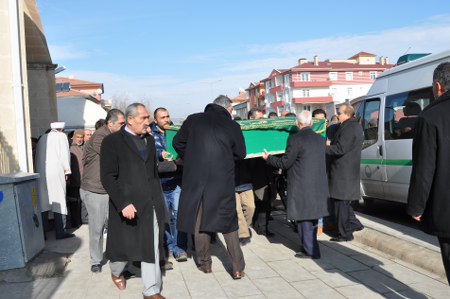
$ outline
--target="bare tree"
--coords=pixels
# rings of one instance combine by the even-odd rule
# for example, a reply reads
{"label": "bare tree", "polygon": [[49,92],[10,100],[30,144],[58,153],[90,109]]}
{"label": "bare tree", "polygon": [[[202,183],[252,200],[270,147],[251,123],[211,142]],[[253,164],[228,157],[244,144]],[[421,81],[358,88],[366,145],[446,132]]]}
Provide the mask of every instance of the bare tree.
{"label": "bare tree", "polygon": [[152,112],[154,107],[152,107],[152,102],[149,96],[145,95],[140,97],[136,99],[130,98],[129,94],[125,93],[120,93],[112,96],[111,100],[112,102],[111,108],[114,108],[119,109],[124,112],[126,111],[127,106],[133,103],[137,102],[141,103],[146,106],[152,117]]}

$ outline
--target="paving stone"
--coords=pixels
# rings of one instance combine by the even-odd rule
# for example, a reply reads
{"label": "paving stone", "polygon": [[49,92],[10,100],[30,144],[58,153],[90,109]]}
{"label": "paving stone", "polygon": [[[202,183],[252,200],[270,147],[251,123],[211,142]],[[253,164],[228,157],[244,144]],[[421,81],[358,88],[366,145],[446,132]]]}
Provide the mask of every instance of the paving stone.
{"label": "paving stone", "polygon": [[363,285],[352,285],[354,286],[349,286],[337,288],[336,290],[347,298],[352,299],[362,299],[360,298],[369,299],[380,299],[384,298],[383,296],[371,289]]}
{"label": "paving stone", "polygon": [[384,294],[385,298],[390,299],[425,299],[432,298],[432,297],[422,294],[412,290],[408,290],[406,291],[396,292],[388,293]]}
{"label": "paving stone", "polygon": [[261,291],[256,287],[250,279],[246,276],[239,280],[233,280],[229,274],[224,272],[214,273],[220,285],[228,297],[232,298],[245,296],[262,295]]}
{"label": "paving stone", "polygon": [[280,275],[275,271],[266,263],[257,256],[256,255],[252,255],[252,256],[245,257],[246,261],[246,267],[245,272],[247,276],[251,279],[262,278],[274,277]]}
{"label": "paving stone", "polygon": [[300,281],[304,280],[313,279],[316,277],[310,273],[304,268],[302,267],[294,261],[276,261],[274,262],[268,262],[268,265],[278,273],[282,277],[288,282]]}
{"label": "paving stone", "polygon": [[297,290],[284,280],[279,277],[275,277],[271,278],[256,279],[252,281],[260,291],[268,298],[278,298],[282,297],[285,299],[293,298],[297,299],[306,298],[300,294]]}
{"label": "paving stone", "polygon": [[279,244],[270,244],[268,245],[252,248],[251,249],[255,255],[256,255],[264,261],[266,262],[273,261],[284,260],[288,260],[293,258],[295,253],[291,251],[285,250],[287,249],[283,246]]}
{"label": "paving stone", "polygon": [[408,284],[424,282],[427,280],[433,280],[426,276],[399,264],[391,264],[387,265],[383,265],[372,268],[381,273],[389,276],[403,283]]}
{"label": "paving stone", "polygon": [[350,276],[343,272],[337,269],[332,269],[330,270],[323,270],[315,272],[312,272],[312,274],[321,280],[321,281],[334,288],[345,286],[348,286],[358,284],[359,282]]}
{"label": "paving stone", "polygon": [[356,260],[369,267],[373,267],[378,266],[392,264],[395,262],[378,256],[371,256],[366,253],[362,253],[360,254],[352,255],[351,258]]}
{"label": "paving stone", "polygon": [[450,288],[448,284],[444,284],[438,281],[432,280],[427,280],[427,281],[415,284],[413,284],[409,285],[410,288],[418,293],[423,294],[425,294],[433,298],[438,299],[446,299],[450,298]]}
{"label": "paving stone", "polygon": [[297,281],[290,284],[299,291],[305,298],[310,299],[308,298],[315,299],[327,299],[331,298],[336,299],[346,298],[334,289],[330,287],[322,281],[315,279],[317,280],[311,280]]}
{"label": "paving stone", "polygon": [[388,273],[384,274],[374,270],[362,270],[364,271],[350,272],[349,275],[350,275],[367,286],[371,288],[380,293],[386,293],[394,291],[392,290],[399,291],[407,290],[408,286],[397,280],[391,277]]}

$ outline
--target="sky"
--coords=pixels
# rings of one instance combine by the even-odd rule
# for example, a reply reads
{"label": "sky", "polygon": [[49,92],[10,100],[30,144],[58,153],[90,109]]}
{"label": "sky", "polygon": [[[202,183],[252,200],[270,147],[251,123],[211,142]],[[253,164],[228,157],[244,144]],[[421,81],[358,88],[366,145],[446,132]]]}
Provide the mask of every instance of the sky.
{"label": "sky", "polygon": [[326,59],[346,59],[361,51],[388,57],[392,64],[404,53],[435,53],[450,49],[450,0],[406,1],[371,1],[367,4],[363,1],[301,1],[297,0],[271,1],[236,0],[220,1],[164,1],[142,0],[119,1],[89,0],[66,1],[56,0],[36,0],[53,63],[67,67],[57,76],[73,76],[78,79],[104,83],[104,99],[128,99],[132,102],[141,101],[150,104],[150,111],[161,106],[168,109],[172,117],[183,118],[192,113],[201,111],[221,93],[233,98],[253,82],[266,78],[272,70],[294,67],[302,56],[311,61],[316,54],[321,62]]}

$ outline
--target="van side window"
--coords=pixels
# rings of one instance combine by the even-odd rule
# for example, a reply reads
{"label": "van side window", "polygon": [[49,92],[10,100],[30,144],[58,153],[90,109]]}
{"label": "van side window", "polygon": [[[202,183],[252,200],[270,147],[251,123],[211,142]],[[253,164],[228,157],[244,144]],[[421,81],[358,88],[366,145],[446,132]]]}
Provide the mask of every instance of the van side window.
{"label": "van side window", "polygon": [[354,104],[353,103],[353,107],[355,112],[355,117],[358,123],[360,123],[362,125],[363,112],[364,106],[364,101],[360,101]]}
{"label": "van side window", "polygon": [[378,127],[379,119],[380,103],[380,99],[370,99],[366,101],[364,107],[363,122],[362,122],[364,134],[364,141],[363,148],[367,147],[375,143],[378,139]]}
{"label": "van side window", "polygon": [[414,129],[415,123],[419,114],[433,99],[432,88],[427,88],[391,95],[386,98],[385,117],[385,131],[389,131],[391,138],[389,139],[411,139],[414,135]]}

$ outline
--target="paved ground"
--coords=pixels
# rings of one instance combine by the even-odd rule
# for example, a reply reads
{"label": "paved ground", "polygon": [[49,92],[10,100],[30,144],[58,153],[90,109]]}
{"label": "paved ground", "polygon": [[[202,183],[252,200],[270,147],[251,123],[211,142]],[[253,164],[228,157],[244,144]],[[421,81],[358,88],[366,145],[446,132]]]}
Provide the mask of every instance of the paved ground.
{"label": "paved ground", "polygon": [[[271,227],[277,236],[269,239],[255,234],[251,243],[243,247],[246,263],[246,277],[237,281],[232,280],[227,271],[231,268],[220,239],[213,247],[213,274],[205,274],[197,270],[192,259],[182,263],[174,262],[174,270],[165,272],[163,294],[168,298],[327,298],[441,298],[450,299],[450,288],[442,277],[355,241],[348,243],[333,243],[328,241],[329,237],[323,234],[320,237],[322,259],[318,260],[297,259],[293,256],[299,248],[297,236],[284,220],[283,213],[279,213],[271,223]],[[141,298],[142,283],[140,278],[130,278],[125,291],[119,291],[112,285],[107,265],[101,274],[91,274],[89,263],[87,225],[75,231],[77,237],[69,240],[51,240],[47,241],[45,254],[59,259],[58,265],[68,260],[66,269],[61,276],[45,278],[45,270],[39,275],[32,271],[19,270],[0,273],[0,298],[68,298],[72,299],[85,298]],[[46,267],[50,277],[57,272]],[[64,258],[72,253],[70,260]]]}

